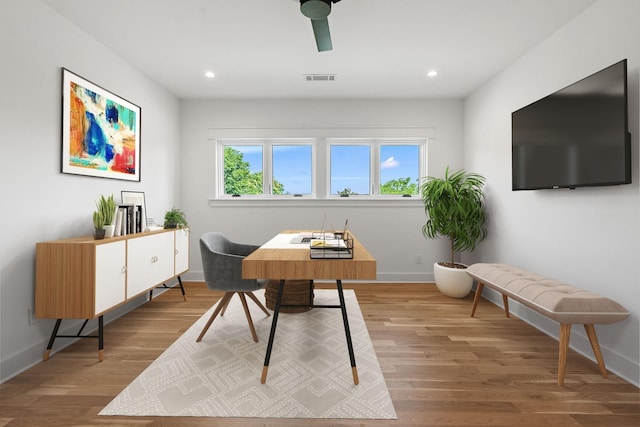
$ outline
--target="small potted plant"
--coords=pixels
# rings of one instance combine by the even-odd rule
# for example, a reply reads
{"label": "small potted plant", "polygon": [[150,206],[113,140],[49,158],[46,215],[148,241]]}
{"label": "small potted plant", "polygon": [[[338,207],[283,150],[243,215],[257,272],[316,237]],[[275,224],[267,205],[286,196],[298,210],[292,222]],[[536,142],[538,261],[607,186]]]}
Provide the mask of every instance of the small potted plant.
{"label": "small potted plant", "polygon": [[473,280],[465,273],[466,265],[455,262],[455,252],[475,249],[476,245],[486,237],[486,230],[484,226],[486,219],[483,188],[485,181],[483,176],[461,170],[451,173],[447,167],[444,178],[426,177],[420,187],[421,197],[428,220],[421,229],[425,238],[434,239],[440,237],[447,237],[450,242],[450,260],[446,262],[438,262],[434,264],[434,276],[437,287],[444,294],[451,297],[460,298],[466,297],[471,290]]}
{"label": "small potted plant", "polygon": [[188,227],[188,223],[185,214],[179,209],[175,207],[165,213],[164,220],[164,225],[163,225],[165,229],[174,228],[184,228]]}
{"label": "small potted plant", "polygon": [[96,203],[98,210],[101,214],[104,222],[105,237],[113,237],[114,233],[115,223],[115,219],[116,203],[113,194],[108,197],[101,195],[100,199]]}
{"label": "small potted plant", "polygon": [[104,239],[105,235],[104,222],[104,218],[102,212],[99,210],[93,212],[94,235],[94,239],[99,240]]}

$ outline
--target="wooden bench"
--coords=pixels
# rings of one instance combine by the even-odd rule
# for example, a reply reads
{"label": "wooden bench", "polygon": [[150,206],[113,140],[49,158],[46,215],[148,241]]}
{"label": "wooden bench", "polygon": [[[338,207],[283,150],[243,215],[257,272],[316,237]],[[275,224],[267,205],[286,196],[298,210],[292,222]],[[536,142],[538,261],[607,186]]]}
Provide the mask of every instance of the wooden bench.
{"label": "wooden bench", "polygon": [[506,317],[509,317],[508,298],[511,298],[540,313],[560,323],[559,355],[558,366],[558,385],[563,386],[566,369],[566,362],[572,324],[583,324],[599,366],[602,377],[607,378],[607,372],[595,331],[594,324],[605,324],[617,322],[626,318],[630,314],[621,305],[610,299],[576,287],[514,267],[503,264],[478,263],[467,267],[467,273],[478,283],[470,317],[474,316],[482,291],[485,285],[502,294]]}

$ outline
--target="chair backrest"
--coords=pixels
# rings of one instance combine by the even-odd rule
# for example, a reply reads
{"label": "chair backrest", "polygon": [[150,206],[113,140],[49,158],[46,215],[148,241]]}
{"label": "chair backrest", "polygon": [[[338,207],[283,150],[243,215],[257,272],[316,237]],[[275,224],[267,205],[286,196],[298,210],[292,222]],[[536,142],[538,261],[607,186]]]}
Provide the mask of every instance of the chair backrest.
{"label": "chair backrest", "polygon": [[258,247],[257,246],[234,243],[225,237],[222,233],[216,232],[209,232],[202,235],[200,239],[200,249],[204,276],[207,287],[214,290],[246,292],[256,290],[261,288],[263,284],[256,280],[252,280],[242,279],[242,259]]}

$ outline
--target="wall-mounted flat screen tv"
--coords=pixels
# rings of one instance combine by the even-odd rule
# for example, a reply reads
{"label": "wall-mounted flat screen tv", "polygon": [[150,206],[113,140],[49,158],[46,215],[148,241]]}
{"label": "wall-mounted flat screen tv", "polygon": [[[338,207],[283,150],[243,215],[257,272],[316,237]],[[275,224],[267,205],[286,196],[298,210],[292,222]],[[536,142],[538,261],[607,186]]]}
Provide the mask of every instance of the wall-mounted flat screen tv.
{"label": "wall-mounted flat screen tv", "polygon": [[512,190],[525,190],[586,187],[627,184],[631,182],[631,137],[628,131],[627,84],[627,63],[625,59],[512,113]]}

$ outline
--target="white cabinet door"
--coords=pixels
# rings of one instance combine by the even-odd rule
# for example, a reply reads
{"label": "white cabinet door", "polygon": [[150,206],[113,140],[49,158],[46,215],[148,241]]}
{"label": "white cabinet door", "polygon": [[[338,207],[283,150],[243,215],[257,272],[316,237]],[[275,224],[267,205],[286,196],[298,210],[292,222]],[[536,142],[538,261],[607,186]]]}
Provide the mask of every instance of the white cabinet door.
{"label": "white cabinet door", "polygon": [[125,241],[119,241],[111,243],[96,245],[95,264],[95,311],[96,315],[105,311],[123,302],[126,298],[125,286],[126,272],[126,245]]}
{"label": "white cabinet door", "polygon": [[179,229],[175,231],[175,269],[174,274],[179,275],[185,272],[189,269],[189,229]]}
{"label": "white cabinet door", "polygon": [[175,255],[174,242],[174,233],[159,233],[128,239],[127,243],[127,298],[130,298],[166,281],[174,276],[174,259]]}

